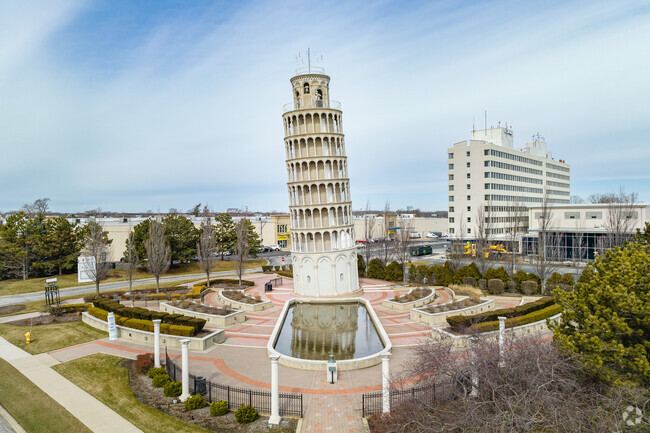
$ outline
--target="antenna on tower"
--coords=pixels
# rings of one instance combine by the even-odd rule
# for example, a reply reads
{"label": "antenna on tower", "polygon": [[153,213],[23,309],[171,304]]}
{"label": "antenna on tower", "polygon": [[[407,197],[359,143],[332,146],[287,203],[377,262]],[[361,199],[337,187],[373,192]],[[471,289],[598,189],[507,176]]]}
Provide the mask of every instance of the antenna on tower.
{"label": "antenna on tower", "polygon": [[310,52],[310,48],[307,49],[308,65],[308,72],[311,73],[311,63]]}

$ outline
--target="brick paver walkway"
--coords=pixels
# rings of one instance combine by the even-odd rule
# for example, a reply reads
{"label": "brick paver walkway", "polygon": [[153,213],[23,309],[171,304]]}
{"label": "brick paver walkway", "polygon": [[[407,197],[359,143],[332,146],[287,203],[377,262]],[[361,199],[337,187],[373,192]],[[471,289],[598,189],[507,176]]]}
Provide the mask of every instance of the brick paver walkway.
{"label": "brick paver walkway", "polygon": [[[274,276],[254,273],[245,277],[257,284],[246,291],[250,295],[258,295],[272,302],[273,307],[263,311],[246,314],[246,322],[226,328],[226,342],[207,352],[190,352],[190,368],[193,374],[202,375],[216,383],[249,388],[270,389],[270,365],[266,345],[275,326],[285,302],[292,298],[293,283],[291,279],[284,279],[285,284],[264,294],[264,284]],[[304,400],[304,415],[303,432],[363,432],[361,416],[361,393],[381,390],[381,365],[376,365],[365,369],[341,372],[337,383],[333,385],[327,383],[324,372],[300,370],[279,366],[280,391],[302,393]],[[404,286],[395,290],[384,281],[362,279],[364,290],[363,297],[370,302],[393,345],[391,363],[391,374],[398,373],[409,355],[411,346],[421,344],[422,339],[431,335],[431,328],[426,325],[410,321],[408,311],[396,311],[381,306],[382,301],[404,293]],[[52,352],[53,357],[62,362],[98,352],[133,358],[140,353],[150,352],[152,348],[132,343],[104,339]],[[514,306],[521,302],[521,298],[500,298],[496,300],[497,308]],[[443,290],[437,290],[438,296],[434,304],[449,302],[452,298]],[[205,303],[219,305],[217,293],[206,296]],[[169,349],[169,356],[178,360],[181,353],[177,350]]]}

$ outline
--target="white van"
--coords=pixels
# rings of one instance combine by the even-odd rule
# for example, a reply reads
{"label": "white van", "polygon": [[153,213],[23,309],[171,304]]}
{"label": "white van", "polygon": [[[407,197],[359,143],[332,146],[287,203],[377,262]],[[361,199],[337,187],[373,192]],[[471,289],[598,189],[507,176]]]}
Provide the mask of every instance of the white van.
{"label": "white van", "polygon": [[421,234],[418,232],[410,232],[408,236],[411,239],[419,239],[421,238]]}

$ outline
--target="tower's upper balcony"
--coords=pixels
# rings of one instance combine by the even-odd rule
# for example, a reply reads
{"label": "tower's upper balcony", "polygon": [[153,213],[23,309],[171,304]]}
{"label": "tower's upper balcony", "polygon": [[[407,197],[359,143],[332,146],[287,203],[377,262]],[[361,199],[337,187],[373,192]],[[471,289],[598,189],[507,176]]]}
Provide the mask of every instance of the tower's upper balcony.
{"label": "tower's upper balcony", "polygon": [[295,76],[303,75],[316,74],[325,74],[325,69],[324,67],[314,66],[308,66],[306,67],[301,67],[296,69],[295,72]]}
{"label": "tower's upper balcony", "polygon": [[332,100],[312,99],[307,99],[303,100],[299,100],[283,105],[284,114],[288,112],[302,109],[325,108],[333,109],[337,110],[341,110],[341,103],[337,101]]}

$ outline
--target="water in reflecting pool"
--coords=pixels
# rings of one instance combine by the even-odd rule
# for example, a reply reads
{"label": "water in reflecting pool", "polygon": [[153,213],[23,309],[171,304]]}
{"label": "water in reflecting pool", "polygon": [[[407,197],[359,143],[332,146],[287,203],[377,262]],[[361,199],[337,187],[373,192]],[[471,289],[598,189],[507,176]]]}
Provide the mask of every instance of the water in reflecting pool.
{"label": "water in reflecting pool", "polygon": [[335,303],[329,304],[295,303],[289,307],[277,340],[274,347],[279,353],[301,359],[318,360],[327,360],[332,353],[337,360],[357,359],[377,353],[384,348],[373,321],[364,305],[359,303]]}

